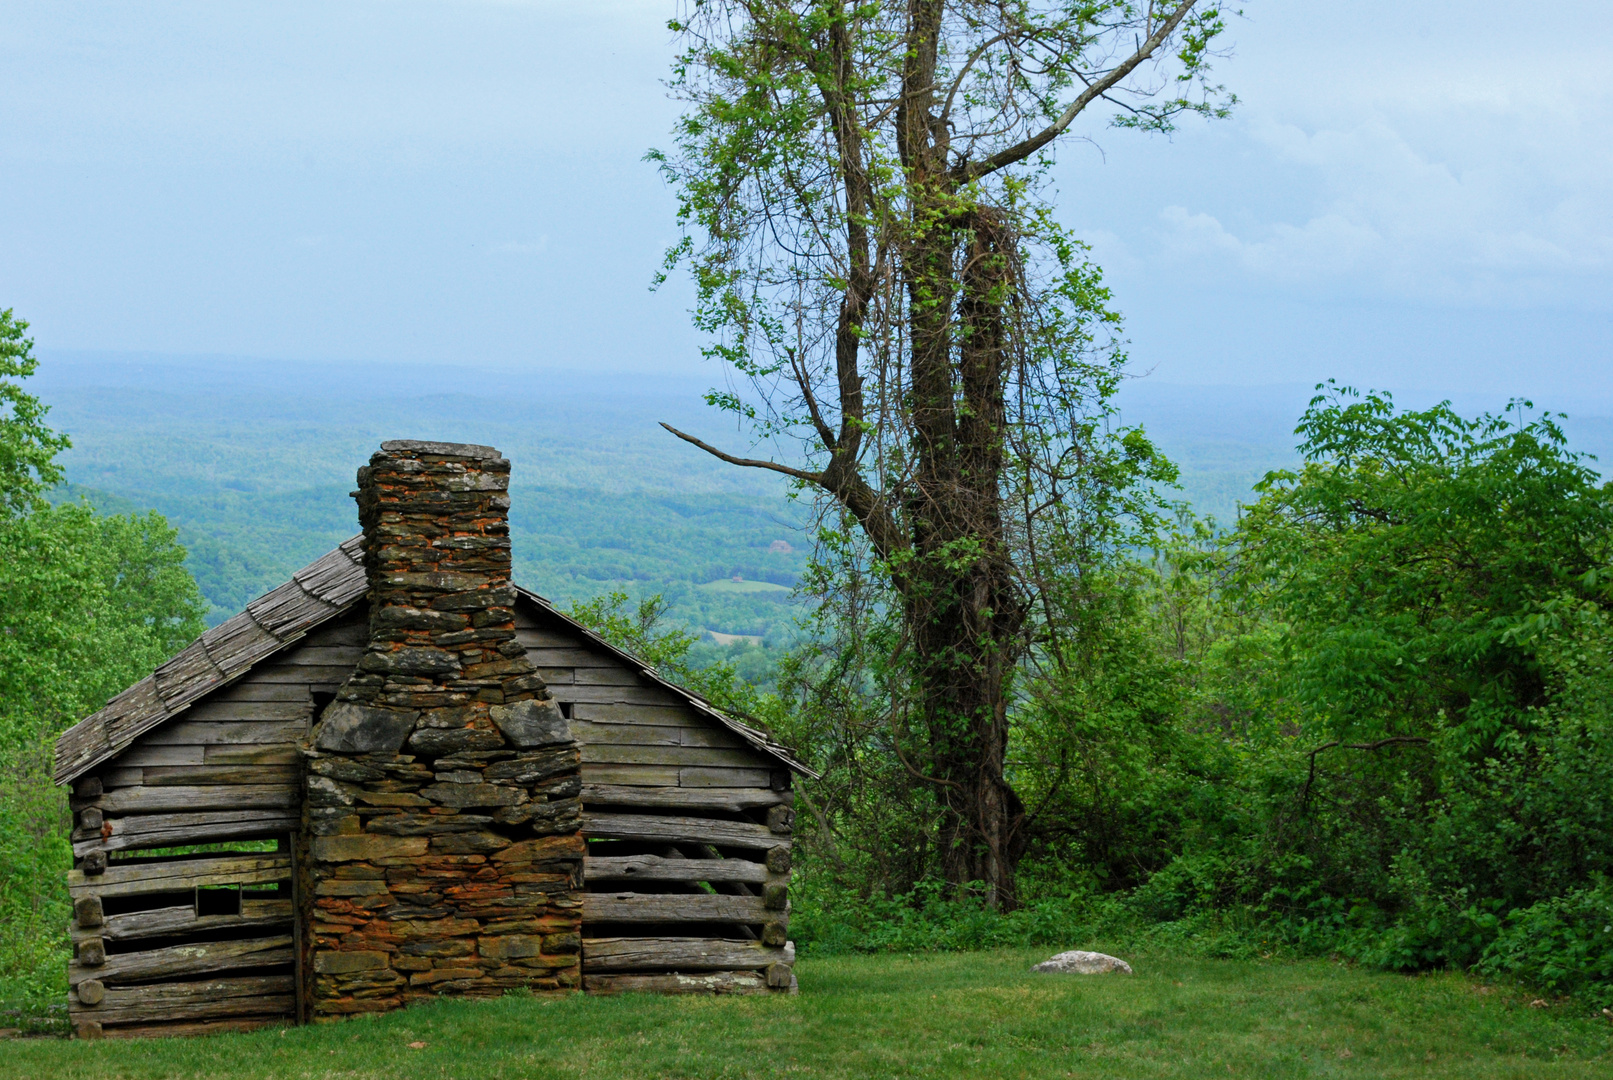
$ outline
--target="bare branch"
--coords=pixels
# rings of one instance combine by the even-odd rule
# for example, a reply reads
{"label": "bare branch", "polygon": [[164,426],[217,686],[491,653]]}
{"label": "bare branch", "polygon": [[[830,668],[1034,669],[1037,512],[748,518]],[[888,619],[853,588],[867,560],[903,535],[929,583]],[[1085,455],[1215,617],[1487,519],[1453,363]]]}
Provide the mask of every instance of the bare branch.
{"label": "bare branch", "polygon": [[762,459],[744,459],[726,453],[689,434],[683,432],[661,421],[660,426],[681,439],[701,449],[727,463],[738,466],[758,468],[777,472],[799,480],[821,486],[823,486],[823,474],[805,471]]}
{"label": "bare branch", "polygon": [[965,162],[951,172],[955,182],[966,183],[1018,162],[1039,150],[1061,134],[1086,107],[1116,85],[1153,54],[1170,36],[1198,0],[1183,0],[1177,10],[1137,47],[1133,54],[1103,77],[1093,82],[1079,95],[1056,121],[1035,135],[980,162]]}

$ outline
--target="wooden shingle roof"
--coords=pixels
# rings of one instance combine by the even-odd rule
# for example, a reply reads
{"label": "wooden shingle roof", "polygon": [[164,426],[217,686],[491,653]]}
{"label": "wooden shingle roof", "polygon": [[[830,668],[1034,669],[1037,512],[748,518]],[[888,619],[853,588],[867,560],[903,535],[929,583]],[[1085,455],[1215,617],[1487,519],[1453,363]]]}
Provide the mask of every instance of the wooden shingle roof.
{"label": "wooden shingle roof", "polygon": [[[290,581],[248,604],[246,610],[207,632],[148,676],[111,699],[103,708],[69,728],[56,742],[54,778],[57,784],[67,784],[126,750],[136,739],[183,712],[202,697],[235,681],[261,662],[304,637],[308,632],[348,611],[366,596],[367,582],[362,562],[362,537],[357,535],[295,574]],[[648,680],[684,699],[688,705],[794,771],[816,778],[817,774],[766,733],[731,718],[702,697],[661,677],[653,668],[605,640],[534,593],[517,588],[518,595]]]}

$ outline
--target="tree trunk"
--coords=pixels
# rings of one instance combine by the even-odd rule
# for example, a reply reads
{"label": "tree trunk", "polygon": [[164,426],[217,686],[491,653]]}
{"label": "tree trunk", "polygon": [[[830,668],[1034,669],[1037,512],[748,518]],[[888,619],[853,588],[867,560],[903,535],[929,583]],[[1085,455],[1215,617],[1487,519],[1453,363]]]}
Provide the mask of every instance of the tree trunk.
{"label": "tree trunk", "polygon": [[[991,905],[1008,909],[1015,905],[1014,874],[1022,845],[1016,836],[1024,807],[1005,779],[1009,680],[1020,651],[1025,613],[1017,592],[1003,528],[1005,308],[1013,283],[1012,237],[995,212],[977,207],[956,232],[941,226],[912,251],[908,262],[913,356],[915,487],[908,508],[914,555],[906,570],[905,613],[913,649],[919,728],[924,732],[945,815],[942,825],[943,874],[953,886],[983,882]],[[969,239],[961,269],[953,264],[959,234]]]}

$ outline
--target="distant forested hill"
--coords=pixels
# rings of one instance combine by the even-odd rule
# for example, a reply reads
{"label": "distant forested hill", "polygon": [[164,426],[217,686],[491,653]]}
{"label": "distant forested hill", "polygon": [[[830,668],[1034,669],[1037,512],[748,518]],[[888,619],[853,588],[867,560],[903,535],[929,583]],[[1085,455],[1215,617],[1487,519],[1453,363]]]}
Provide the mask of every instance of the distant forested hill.
{"label": "distant forested hill", "polygon": [[[517,580],[563,603],[617,589],[636,596],[660,592],[689,625],[725,633],[781,638],[789,633],[788,589],[805,565],[808,517],[776,476],[724,466],[669,436],[656,423],[662,419],[732,448],[746,449],[743,437],[701,402],[706,382],[684,377],[495,370],[443,365],[320,364],[119,354],[47,353],[32,389],[52,406],[52,425],[71,433],[66,497],[83,497],[110,509],[156,508],[176,523],[216,623],[358,530],[351,491],[356,469],[384,438],[425,438],[493,444],[513,461],[512,532]],[[1139,379],[1121,393],[1122,419],[1143,425],[1183,469],[1183,496],[1226,522],[1263,472],[1292,461],[1292,427],[1310,394],[1309,387],[1211,388],[1156,385]],[[1571,427],[1581,450],[1613,449],[1613,422],[1588,417]]]}

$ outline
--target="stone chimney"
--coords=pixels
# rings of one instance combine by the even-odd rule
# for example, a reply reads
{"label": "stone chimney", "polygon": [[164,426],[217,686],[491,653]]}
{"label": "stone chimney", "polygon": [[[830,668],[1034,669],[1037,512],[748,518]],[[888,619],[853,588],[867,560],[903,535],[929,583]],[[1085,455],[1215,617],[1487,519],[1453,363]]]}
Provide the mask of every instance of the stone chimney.
{"label": "stone chimney", "polygon": [[306,795],[300,844],[305,1020],[384,1010],[445,993],[496,995],[516,987],[555,990],[580,987],[581,860],[579,754],[566,722],[516,638],[507,515],[510,463],[488,446],[390,440],[358,474],[358,500],[369,589],[369,646],[356,670],[319,717],[306,747]]}

